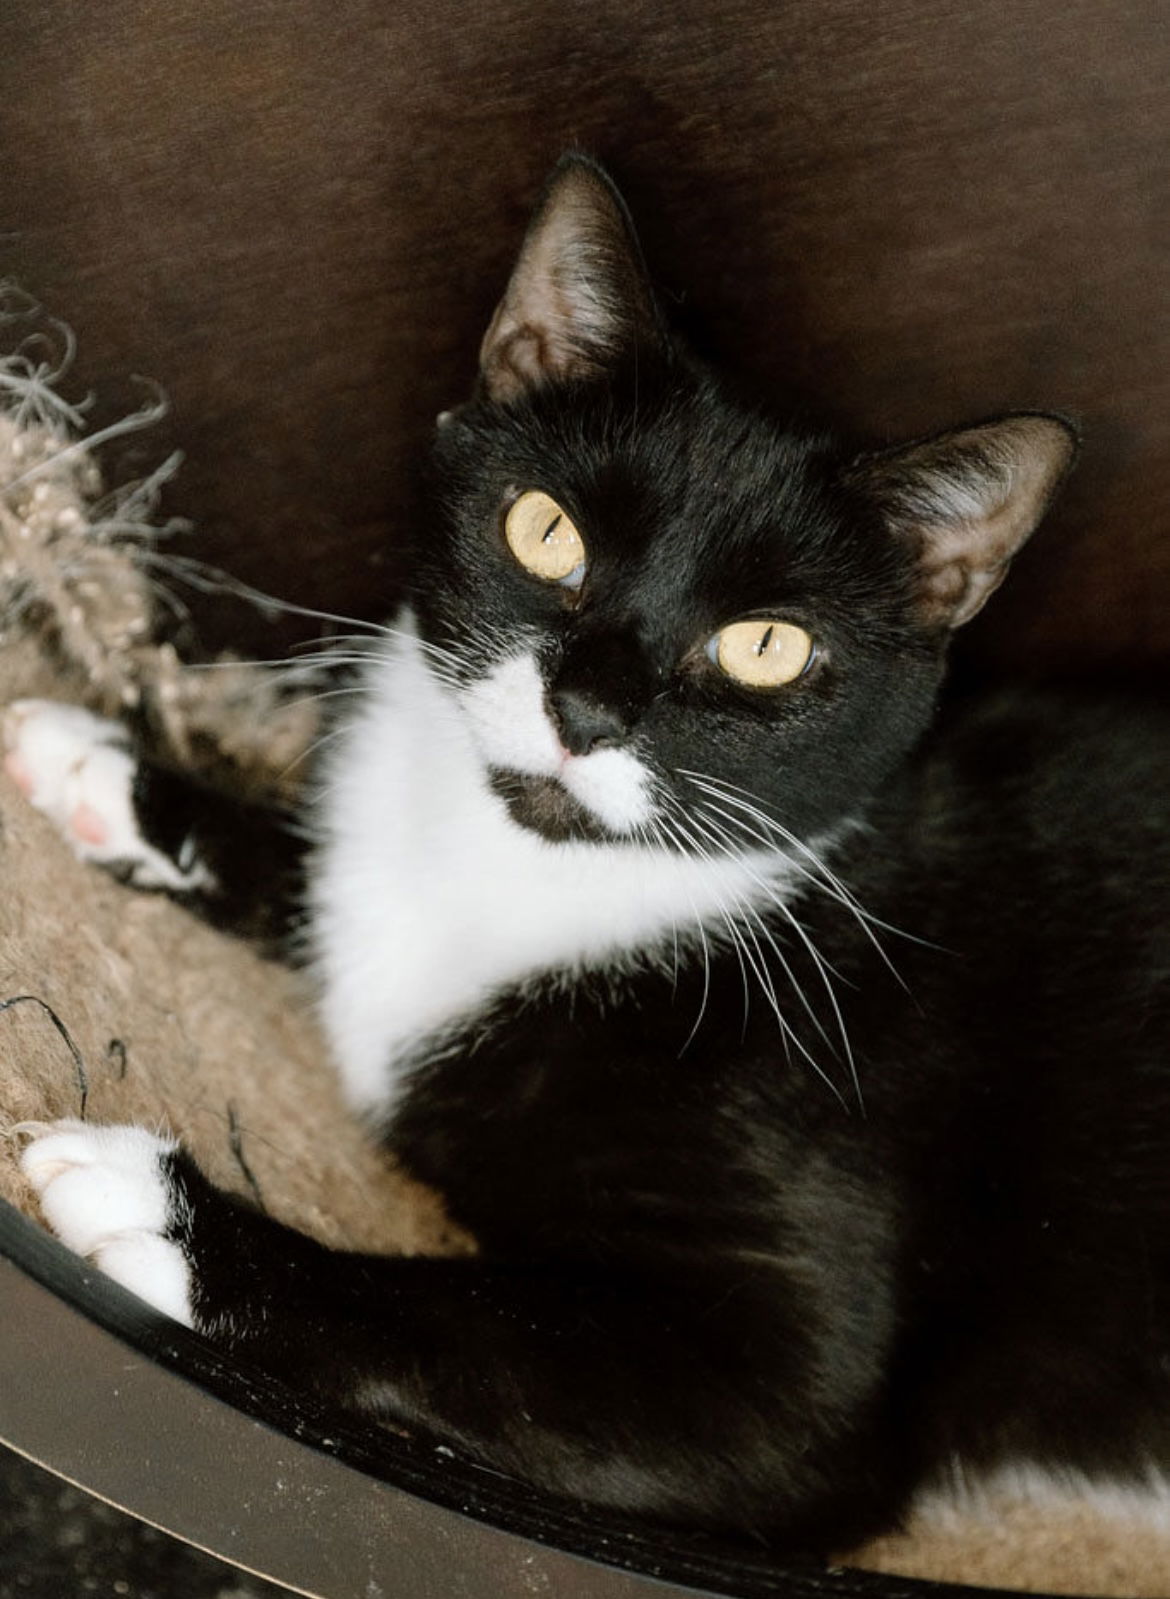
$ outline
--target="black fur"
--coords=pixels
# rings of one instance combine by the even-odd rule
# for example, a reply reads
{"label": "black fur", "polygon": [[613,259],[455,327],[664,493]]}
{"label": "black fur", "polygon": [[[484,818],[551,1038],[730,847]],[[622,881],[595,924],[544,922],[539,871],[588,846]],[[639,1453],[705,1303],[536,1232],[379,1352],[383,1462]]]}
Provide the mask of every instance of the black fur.
{"label": "black fur", "polygon": [[251,800],[208,784],[196,784],[191,777],[152,758],[138,761],[131,795],[138,831],[143,840],[181,867],[196,859],[211,873],[212,886],[174,897],[184,899],[212,924],[258,942],[275,953],[285,953],[291,948],[304,896],[305,844],[291,818],[259,800]]}
{"label": "black fur", "polygon": [[[468,681],[498,654],[500,628],[538,639],[550,707],[567,738],[637,743],[680,824],[662,847],[689,850],[705,824],[743,850],[778,823],[810,877],[792,910],[767,912],[745,951],[687,943],[679,960],[547,978],[496,998],[418,1066],[384,1136],[398,1161],[438,1189],[481,1247],[474,1259],[399,1261],[333,1254],[214,1192],[185,1156],[174,1157],[176,1231],[195,1266],[197,1324],[216,1339],[350,1410],[440,1435],[480,1461],[598,1504],[828,1551],[896,1522],[915,1486],[952,1468],[1024,1461],[1138,1480],[1151,1462],[1170,1469],[1170,837],[1170,727],[1154,706],[1007,696],[932,719],[951,626],[974,613],[1041,512],[1072,451],[1056,420],[1020,417],[883,455],[788,431],[735,404],[661,332],[620,207],[593,166],[575,161],[559,173],[485,351],[483,391],[438,432],[433,517],[417,543],[411,599],[423,633]],[[801,680],[776,693],[737,688],[708,657],[704,642],[737,617],[779,615],[808,629],[818,649]],[[589,576],[578,593],[532,578],[507,554],[501,525],[510,496],[544,488],[588,534]],[[499,773],[492,779],[515,819],[551,838],[592,836],[563,796]],[[574,312],[572,274],[581,258],[608,273],[601,334]],[[584,253],[556,255],[547,220],[566,194],[588,213]],[[824,879],[800,851],[814,841],[836,874]],[[560,296],[546,326],[532,280]],[[722,798],[700,789],[688,772],[717,777]]]}

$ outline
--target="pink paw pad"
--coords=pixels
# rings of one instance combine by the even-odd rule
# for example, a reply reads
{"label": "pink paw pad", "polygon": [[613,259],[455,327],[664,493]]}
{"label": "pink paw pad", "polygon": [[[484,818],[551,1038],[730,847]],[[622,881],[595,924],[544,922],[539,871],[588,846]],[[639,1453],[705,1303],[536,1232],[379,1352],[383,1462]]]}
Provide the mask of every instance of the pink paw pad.
{"label": "pink paw pad", "polygon": [[90,804],[82,804],[73,811],[69,823],[71,832],[78,841],[99,848],[103,847],[109,842],[110,830],[105,818]]}
{"label": "pink paw pad", "polygon": [[12,749],[4,757],[4,769],[25,798],[31,798],[35,785],[33,775],[18,750]]}
{"label": "pink paw pad", "polygon": [[4,769],[31,804],[52,820],[76,857],[115,867],[138,887],[187,892],[208,887],[214,880],[199,858],[173,860],[141,835],[134,800],[137,759],[121,726],[75,705],[37,700],[17,700],[0,713]]}

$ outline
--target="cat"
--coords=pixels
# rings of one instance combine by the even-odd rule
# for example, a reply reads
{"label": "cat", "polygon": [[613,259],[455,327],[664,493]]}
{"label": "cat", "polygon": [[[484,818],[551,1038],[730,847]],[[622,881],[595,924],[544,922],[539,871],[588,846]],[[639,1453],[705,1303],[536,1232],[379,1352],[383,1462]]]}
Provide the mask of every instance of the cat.
{"label": "cat", "polygon": [[[1170,845],[1170,724],[1159,706],[1013,690],[950,702],[941,693],[949,642],[996,588],[1073,464],[1076,430],[1054,413],[1017,413],[890,449],[775,425],[692,356],[664,321],[624,201],[599,165],[571,154],[554,171],[482,346],[477,390],[436,429],[429,514],[413,540],[409,594],[379,643],[315,784],[305,906],[323,1019],[349,1100],[408,1171],[438,1190],[479,1251],[463,1259],[373,1258],[330,1251],[212,1188],[176,1141],[142,1129],[65,1123],[33,1131],[22,1160],[57,1234],[159,1310],[342,1411],[406,1430],[577,1502],[819,1554],[897,1524],[918,1493],[953,1474],[1022,1466],[1137,1483],[1170,1464]],[[9,769],[85,854],[152,886],[215,896],[220,871],[120,730],[85,713],[26,701],[8,713]]]}

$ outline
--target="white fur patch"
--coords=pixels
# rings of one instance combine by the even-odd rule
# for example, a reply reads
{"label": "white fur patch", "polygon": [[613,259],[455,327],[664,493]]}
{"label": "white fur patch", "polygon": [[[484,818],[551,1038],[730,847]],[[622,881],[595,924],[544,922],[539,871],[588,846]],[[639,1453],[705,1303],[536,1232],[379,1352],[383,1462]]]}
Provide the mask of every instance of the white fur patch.
{"label": "white fur patch", "polygon": [[141,838],[131,798],[136,764],[120,725],[75,706],[50,701],[22,700],[9,705],[2,719],[7,771],[31,803],[54,822],[77,857],[103,865],[127,866],[136,886],[183,892],[210,886],[211,876],[199,861],[183,868]]}
{"label": "white fur patch", "polygon": [[45,1218],[60,1240],[156,1309],[188,1326],[192,1325],[189,1267],[179,1246],[163,1236],[169,1220],[170,1195],[160,1158],[177,1146],[135,1126],[93,1126],[74,1120],[62,1120],[50,1125],[27,1124],[19,1130],[32,1137],[21,1158],[21,1168],[38,1193]]}
{"label": "white fur patch", "polygon": [[555,729],[543,709],[543,686],[535,660],[530,652],[507,659],[492,669],[458,696],[466,713],[468,729],[483,763],[513,769],[521,773],[556,775],[560,767],[561,748]]}
{"label": "white fur patch", "polygon": [[1065,1511],[1087,1510],[1109,1521],[1139,1524],[1170,1535],[1170,1480],[1153,1465],[1130,1482],[1090,1478],[1082,1473],[1022,1461],[981,1474],[970,1474],[957,1464],[948,1480],[920,1491],[912,1505],[915,1517],[945,1533],[969,1528],[971,1521],[994,1524],[1002,1517],[1005,1506],[1022,1505],[1040,1510]]}
{"label": "white fur patch", "polygon": [[[488,784],[486,765],[500,763],[527,772],[548,772],[560,746],[540,704],[539,681],[530,657],[507,662],[468,694],[449,688],[431,670],[408,624],[373,664],[362,706],[329,760],[316,812],[320,843],[311,882],[312,942],[322,993],[321,1012],[350,1102],[367,1113],[385,1109],[395,1091],[396,1072],[426,1035],[470,1015],[499,991],[551,971],[625,962],[671,940],[693,941],[701,928],[721,929],[724,911],[746,904],[763,905],[784,885],[788,869],[770,851],[734,859],[701,859],[635,844],[551,843],[516,823]],[[577,769],[607,797],[592,804],[631,817],[651,803],[641,763],[599,761],[614,750],[582,758]]]}
{"label": "white fur patch", "polygon": [[528,653],[505,660],[459,697],[474,741],[485,764],[531,775],[557,777],[571,795],[611,831],[626,835],[648,820],[653,811],[650,774],[630,751],[609,747],[576,757],[563,748],[544,706],[544,687],[534,655]]}

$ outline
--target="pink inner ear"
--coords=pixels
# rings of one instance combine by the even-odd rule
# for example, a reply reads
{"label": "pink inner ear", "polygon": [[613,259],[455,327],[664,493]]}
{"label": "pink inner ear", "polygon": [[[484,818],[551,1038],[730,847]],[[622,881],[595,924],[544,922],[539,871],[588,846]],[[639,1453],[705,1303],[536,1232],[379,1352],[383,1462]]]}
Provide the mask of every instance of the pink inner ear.
{"label": "pink inner ear", "polygon": [[505,400],[542,383],[601,373],[635,340],[658,337],[653,298],[634,236],[619,197],[601,171],[582,159],[563,164],[530,228],[505,293],[486,334],[480,352],[481,378],[490,397]]}
{"label": "pink inner ear", "polygon": [[920,591],[920,616],[927,624],[956,628],[973,618],[1006,576],[1010,563],[1006,560],[997,567],[985,570],[974,570],[955,562],[925,575]]}
{"label": "pink inner ear", "polygon": [[1037,525],[1075,454],[1073,429],[1055,417],[1020,415],[941,436],[861,463],[859,475],[884,506],[890,526],[917,554],[918,615],[926,626],[956,628],[973,618],[1005,577],[1011,561]]}
{"label": "pink inner ear", "polygon": [[1022,524],[1011,514],[1011,501],[1005,501],[998,509],[983,517],[968,518],[931,527],[923,532],[919,568],[920,612],[925,622],[956,628],[974,617],[1006,577],[1012,558],[1032,530],[1029,521]]}
{"label": "pink inner ear", "polygon": [[501,304],[485,341],[485,354],[482,360],[482,372],[489,392],[493,398],[502,401],[510,400],[539,383],[548,366],[545,342],[538,330],[527,324],[516,327],[513,331],[503,332],[497,328],[507,309]]}

